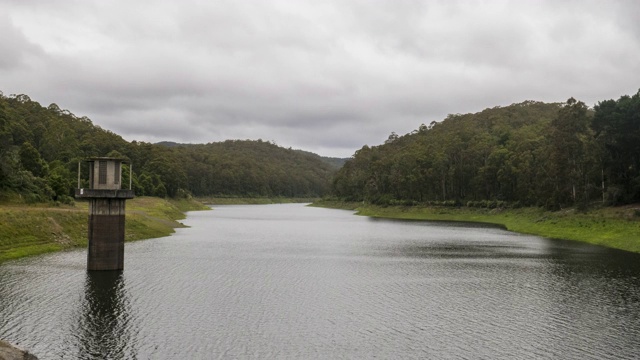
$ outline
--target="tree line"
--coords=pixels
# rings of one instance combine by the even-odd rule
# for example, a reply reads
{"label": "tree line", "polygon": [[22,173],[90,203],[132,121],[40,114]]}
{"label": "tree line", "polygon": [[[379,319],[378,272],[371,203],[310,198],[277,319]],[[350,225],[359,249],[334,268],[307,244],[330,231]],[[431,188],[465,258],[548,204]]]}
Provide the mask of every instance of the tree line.
{"label": "tree line", "polygon": [[600,101],[591,109],[581,102],[571,98],[565,103],[547,103],[528,101],[503,107],[495,107],[473,114],[452,114],[440,122],[433,122],[403,136],[392,133],[384,144],[370,147],[365,145],[352,156],[338,172],[332,181],[332,193],[339,198],[351,201],[364,201],[376,204],[406,204],[425,203],[487,207],[506,206],[542,206],[549,209],[558,209],[569,206],[586,207],[594,203],[613,205],[640,202],[640,91],[633,96],[623,95],[617,100]]}
{"label": "tree line", "polygon": [[[53,103],[45,108],[25,95],[0,95],[0,195],[19,194],[29,201],[48,201],[71,202],[77,179],[77,164],[90,157],[109,156],[125,158],[133,164],[132,184],[136,194],[166,197],[186,196],[247,196],[317,197],[331,193],[341,199],[379,204],[404,204],[427,203],[491,207],[500,206],[542,206],[551,209],[573,206],[586,207],[596,202],[612,205],[640,202],[640,91],[634,95],[601,101],[592,108],[572,98],[564,103],[546,103],[531,101],[487,109],[475,114],[452,114],[442,121],[423,125],[411,133],[402,136],[392,133],[382,145],[364,146],[345,162],[298,150],[286,149],[268,141],[234,140],[204,144],[150,143],[124,140],[121,136],[95,125],[86,117],[79,117]],[[123,183],[128,184],[129,171],[125,167]]]}
{"label": "tree line", "polygon": [[[119,135],[95,125],[86,117],[79,117],[55,104],[45,107],[23,94],[6,96],[0,92],[0,196],[18,195],[30,202],[53,201],[70,203],[77,184],[77,164],[82,163],[82,173],[85,178],[88,171],[84,160],[90,157],[101,156],[119,157],[130,161],[133,167],[131,183],[137,195],[168,197],[192,195],[198,196],[303,197],[321,197],[329,191],[330,179],[337,169],[335,159],[323,158],[315,154],[280,147],[268,141],[237,140],[197,145],[168,143],[156,144],[136,141],[128,142]],[[129,168],[123,168],[123,184],[129,184]]]}

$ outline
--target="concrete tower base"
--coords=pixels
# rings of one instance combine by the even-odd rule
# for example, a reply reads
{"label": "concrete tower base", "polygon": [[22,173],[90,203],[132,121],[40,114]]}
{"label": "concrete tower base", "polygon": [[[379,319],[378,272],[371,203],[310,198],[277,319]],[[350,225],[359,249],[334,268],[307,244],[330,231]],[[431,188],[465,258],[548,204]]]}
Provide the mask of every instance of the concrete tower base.
{"label": "concrete tower base", "polygon": [[89,201],[88,249],[87,270],[122,270],[124,267],[124,248],[125,226],[125,199],[107,198],[94,198]]}

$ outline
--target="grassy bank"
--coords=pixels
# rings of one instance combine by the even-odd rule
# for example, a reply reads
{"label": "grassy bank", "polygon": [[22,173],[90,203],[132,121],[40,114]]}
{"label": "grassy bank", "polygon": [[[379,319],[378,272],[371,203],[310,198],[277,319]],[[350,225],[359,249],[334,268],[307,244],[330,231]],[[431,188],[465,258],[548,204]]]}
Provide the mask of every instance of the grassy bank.
{"label": "grassy bank", "polygon": [[[86,202],[79,202],[72,206],[52,206],[45,204],[26,205],[14,202],[0,205],[0,261],[87,245],[88,207]],[[127,241],[145,239],[166,236],[174,232],[175,228],[184,226],[177,221],[185,218],[185,211],[209,209],[200,203],[192,200],[170,200],[148,197],[137,197],[127,202],[125,237]]]}
{"label": "grassy bank", "polygon": [[292,203],[311,203],[318,200],[318,198],[296,198],[274,197],[254,197],[256,198],[248,197],[205,197],[196,199],[203,204],[216,205],[234,205],[257,204],[269,204]]}
{"label": "grassy bank", "polygon": [[382,207],[357,203],[333,202],[320,201],[313,204],[317,206],[357,210],[358,215],[387,218],[426,220],[438,220],[476,222],[497,224],[515,232],[537,235],[544,237],[580,241],[640,253],[640,206],[631,206],[603,208],[584,213],[580,213],[572,209],[555,212],[550,212],[535,208],[509,209],[483,209],[462,207],[458,208],[444,207],[404,207],[398,206]]}

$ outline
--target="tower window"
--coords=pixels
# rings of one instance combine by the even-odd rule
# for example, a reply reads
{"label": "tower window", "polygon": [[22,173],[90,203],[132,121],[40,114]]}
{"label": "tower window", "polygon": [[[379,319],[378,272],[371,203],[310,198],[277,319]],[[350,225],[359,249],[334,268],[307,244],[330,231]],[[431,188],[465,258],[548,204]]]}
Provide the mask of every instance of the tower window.
{"label": "tower window", "polygon": [[122,165],[118,162],[117,161],[114,165],[114,184],[119,184],[120,182],[120,165]]}
{"label": "tower window", "polygon": [[107,162],[105,161],[99,161],[98,182],[100,184],[106,184],[107,182]]}

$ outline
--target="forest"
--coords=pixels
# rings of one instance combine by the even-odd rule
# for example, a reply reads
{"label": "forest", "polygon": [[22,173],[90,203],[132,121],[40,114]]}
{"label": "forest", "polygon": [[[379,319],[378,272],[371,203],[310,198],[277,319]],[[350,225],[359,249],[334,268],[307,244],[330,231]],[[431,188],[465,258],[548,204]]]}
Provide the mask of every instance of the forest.
{"label": "forest", "polygon": [[[439,122],[432,122],[402,136],[392,133],[382,145],[363,146],[349,160],[322,157],[302,150],[287,149],[263,140],[230,140],[205,144],[150,143],[124,140],[121,136],[95,125],[86,117],[79,117],[55,104],[45,107],[25,95],[0,95],[0,198],[18,195],[27,202],[54,202],[71,203],[73,191],[77,185],[77,164],[90,156],[112,156],[127,159],[133,165],[133,188],[138,196],[179,197],[189,196],[298,197],[318,197],[330,195],[342,200],[364,202],[380,205],[413,204],[483,207],[505,207],[538,206],[551,210],[572,206],[585,209],[595,204],[616,205],[640,202],[640,90],[635,95],[600,101],[592,108],[572,98],[563,103],[546,103],[531,101],[486,109],[476,114],[453,114]],[[129,169],[123,169],[123,183],[128,184]]]}
{"label": "forest", "polygon": [[[83,164],[82,177],[87,177],[85,159],[97,156],[108,156],[124,158],[132,164],[132,186],[138,196],[178,197],[189,196],[300,197],[321,197],[330,190],[330,180],[341,164],[340,159],[326,158],[304,151],[283,148],[271,142],[259,140],[235,140],[197,145],[169,143],[154,144],[136,141],[128,142],[118,135],[93,124],[88,117],[79,117],[55,104],[45,107],[25,95],[5,95],[0,92],[0,199],[18,196],[27,202],[48,202],[71,203],[74,190],[77,186],[77,163]],[[129,168],[123,168],[123,184],[129,184]]]}
{"label": "forest", "polygon": [[433,122],[403,136],[392,133],[384,143],[378,146],[364,146],[355,153],[338,172],[332,182],[332,193],[341,200],[366,202],[379,205],[400,205],[423,204],[480,207],[503,207],[538,206],[553,210],[574,206],[581,210],[597,204],[614,205],[640,202],[640,91],[632,96],[625,95],[616,100],[602,100],[592,108],[572,98],[563,103],[547,103],[528,101],[503,107],[490,108],[475,114],[454,114],[439,122]]}

